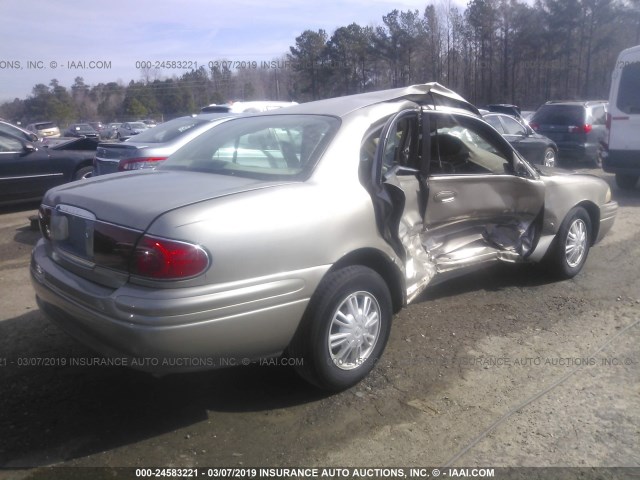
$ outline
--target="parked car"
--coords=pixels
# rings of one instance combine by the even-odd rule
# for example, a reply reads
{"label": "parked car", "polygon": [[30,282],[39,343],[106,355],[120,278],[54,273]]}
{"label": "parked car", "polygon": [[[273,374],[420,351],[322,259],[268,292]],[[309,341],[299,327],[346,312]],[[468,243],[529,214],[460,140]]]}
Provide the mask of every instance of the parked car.
{"label": "parked car", "polygon": [[0,204],[14,203],[39,200],[48,189],[67,182],[87,178],[91,175],[92,169],[91,163],[97,143],[93,140],[84,138],[53,143],[48,146],[39,142],[32,142],[18,136],[12,135],[0,130],[0,156],[2,160],[0,164]]}
{"label": "parked car", "polygon": [[117,131],[121,124],[120,122],[113,122],[103,126],[103,127],[99,132],[99,139],[113,139],[117,138]]}
{"label": "parked car", "polygon": [[99,133],[104,127],[104,124],[101,122],[88,122],[91,127],[97,132]]}
{"label": "parked car", "polygon": [[116,134],[116,138],[121,140],[125,140],[146,130],[147,126],[142,122],[125,122],[118,126]]}
{"label": "parked car", "polygon": [[602,165],[603,146],[606,136],[606,101],[550,101],[541,106],[534,115],[529,124],[538,133],[544,135],[554,141],[558,145],[560,159],[575,160],[580,161],[585,160],[597,167]]}
{"label": "parked car", "polygon": [[48,121],[43,122],[37,122],[27,125],[26,129],[36,134],[40,138],[56,138],[61,136],[59,128],[55,123]]}
{"label": "parked car", "polygon": [[142,121],[147,127],[148,128],[152,128],[158,125],[158,123],[154,120],[150,119],[146,119]]}
{"label": "parked car", "polygon": [[127,172],[54,188],[46,194],[39,213],[43,237],[32,252],[31,276],[41,310],[70,334],[99,351],[125,359],[149,359],[128,365],[157,372],[204,369],[286,354],[293,358],[302,376],[319,387],[337,391],[352,386],[368,374],[382,354],[389,335],[393,313],[416,298],[430,284],[473,267],[493,262],[544,262],[561,278],[571,278],[582,269],[591,246],[602,238],[612,226],[617,208],[607,183],[598,177],[531,167],[463,98],[436,83],[317,101],[263,114],[226,118],[179,149],[156,169]]}
{"label": "parked car", "polygon": [[522,115],[520,107],[510,104],[490,104],[485,107],[488,111],[495,113],[499,113],[510,116],[515,118],[519,121],[523,122],[525,121]]}
{"label": "parked car", "polygon": [[27,141],[32,142],[38,142],[39,138],[34,132],[29,131],[5,121],[0,121],[0,132],[4,132],[9,134],[17,136]]}
{"label": "parked car", "polygon": [[64,133],[66,137],[81,137],[98,138],[98,132],[90,125],[86,123],[78,123],[74,124],[71,124],[68,128]]}
{"label": "parked car", "polygon": [[128,141],[119,143],[99,143],[94,161],[94,176],[123,171],[146,168],[155,168],[171,154],[196,136],[214,126],[212,122],[230,114],[204,114],[197,116],[187,116],[168,121],[154,128],[146,130]]}
{"label": "parked car", "polygon": [[212,104],[201,109],[201,113],[256,113],[270,111],[299,104],[296,102],[272,101],[237,101],[227,104]]}
{"label": "parked car", "polygon": [[525,123],[521,123],[513,117],[508,115],[493,113],[483,114],[484,120],[497,130],[514,148],[532,164],[538,164],[550,167],[556,166],[556,160],[558,149],[555,143],[545,136],[538,134],[529,126]]}
{"label": "parked car", "polygon": [[607,127],[608,131],[605,154],[603,158],[603,168],[606,172],[615,173],[616,182],[619,187],[625,189],[630,189],[635,187],[640,176],[640,115],[640,45],[624,50],[620,53],[613,72],[609,103],[609,111],[607,115]]}

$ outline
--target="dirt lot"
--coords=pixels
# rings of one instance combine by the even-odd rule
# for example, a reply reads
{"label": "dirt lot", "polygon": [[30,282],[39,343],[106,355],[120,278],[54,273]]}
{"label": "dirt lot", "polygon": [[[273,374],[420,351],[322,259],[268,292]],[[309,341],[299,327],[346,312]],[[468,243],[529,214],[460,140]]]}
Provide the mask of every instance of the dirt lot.
{"label": "dirt lot", "polygon": [[212,372],[157,378],[124,368],[93,366],[23,366],[24,359],[91,359],[97,357],[43,318],[37,309],[28,279],[29,253],[39,234],[29,229],[27,218],[32,209],[4,210],[0,217],[0,467],[29,469],[0,471],[0,478],[43,478],[36,468],[51,465],[74,466],[486,466],[640,466],[640,189],[623,193],[614,186],[613,192],[621,207],[613,232],[591,251],[585,270],[572,281],[554,282],[537,268],[501,265],[432,287],[423,297],[397,315],[384,357],[371,376],[355,388],[337,395],[323,395],[298,379],[290,367],[254,365]]}

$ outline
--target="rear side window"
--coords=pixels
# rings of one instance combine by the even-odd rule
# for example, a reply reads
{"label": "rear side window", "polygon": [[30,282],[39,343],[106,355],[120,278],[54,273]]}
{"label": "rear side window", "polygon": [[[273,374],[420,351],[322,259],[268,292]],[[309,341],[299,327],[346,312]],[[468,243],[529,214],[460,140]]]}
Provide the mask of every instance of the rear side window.
{"label": "rear side window", "polygon": [[629,114],[640,114],[640,61],[638,61],[627,65],[623,68],[618,89],[618,96],[616,102],[618,109],[623,112]]}
{"label": "rear side window", "polygon": [[533,118],[531,123],[536,123],[540,125],[581,125],[585,124],[585,108],[577,105],[543,105],[536,113]]}
{"label": "rear side window", "polygon": [[[156,143],[163,143],[168,142],[192,130],[195,127],[206,123],[208,121],[191,117],[183,117],[163,123],[151,129],[146,130],[136,136],[135,142]],[[130,124],[135,128],[135,124]]]}
{"label": "rear side window", "polygon": [[317,115],[283,115],[244,117],[228,120],[200,135],[170,156],[160,169],[187,170],[262,179],[302,179],[308,174],[341,123],[337,118]]}
{"label": "rear side window", "polygon": [[515,135],[526,136],[526,130],[520,123],[513,119],[508,117],[503,117],[502,120],[505,130],[508,135]]}
{"label": "rear side window", "polygon": [[504,135],[505,131],[499,118],[497,115],[488,115],[484,117],[484,120],[497,130],[500,133]]}

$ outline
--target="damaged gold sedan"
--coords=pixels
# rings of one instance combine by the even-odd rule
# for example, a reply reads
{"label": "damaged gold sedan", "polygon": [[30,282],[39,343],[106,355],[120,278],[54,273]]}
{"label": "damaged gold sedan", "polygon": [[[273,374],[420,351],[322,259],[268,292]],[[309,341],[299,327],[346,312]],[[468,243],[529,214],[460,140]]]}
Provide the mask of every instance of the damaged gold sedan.
{"label": "damaged gold sedan", "polygon": [[617,208],[607,183],[592,176],[532,167],[461,97],[436,83],[307,103],[257,115],[223,119],[174,153],[156,170],[119,173],[51,189],[44,198],[40,217],[43,236],[32,253],[31,274],[39,305],[49,317],[82,342],[109,356],[152,359],[141,368],[161,373],[247,363],[257,359],[289,354],[303,377],[323,389],[338,390],[350,387],[366,376],[383,353],[390,331],[392,314],[417,297],[437,276],[491,262],[544,262],[561,278],[571,278],[583,268],[590,248],[612,227]]}

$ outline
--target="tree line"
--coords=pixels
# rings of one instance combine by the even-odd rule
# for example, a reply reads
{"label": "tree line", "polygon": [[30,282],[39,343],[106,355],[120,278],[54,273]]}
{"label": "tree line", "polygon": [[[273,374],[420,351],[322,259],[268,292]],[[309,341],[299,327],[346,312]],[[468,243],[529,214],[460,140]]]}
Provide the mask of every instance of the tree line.
{"label": "tree line", "polygon": [[68,90],[54,79],[48,85],[36,84],[29,97],[0,105],[0,116],[15,121],[54,120],[62,125],[79,120],[119,121],[150,117],[161,120],[196,112],[205,105],[230,101],[259,99],[307,101],[432,81],[436,81],[452,89],[479,106],[489,103],[514,103],[531,110],[550,99],[599,99],[607,97],[612,68],[619,50],[640,43],[640,0],[536,0],[534,5],[515,0],[471,0],[465,9],[458,8],[449,0],[442,0],[437,4],[427,4],[423,10],[394,10],[383,16],[380,25],[362,26],[355,23],[338,28],[330,35],[324,30],[304,30],[287,52],[270,62],[251,62],[244,68],[234,68],[234,61],[223,61],[169,78],[163,78],[161,71],[141,69],[141,78],[126,85],[114,82],[89,86],[79,76]]}

